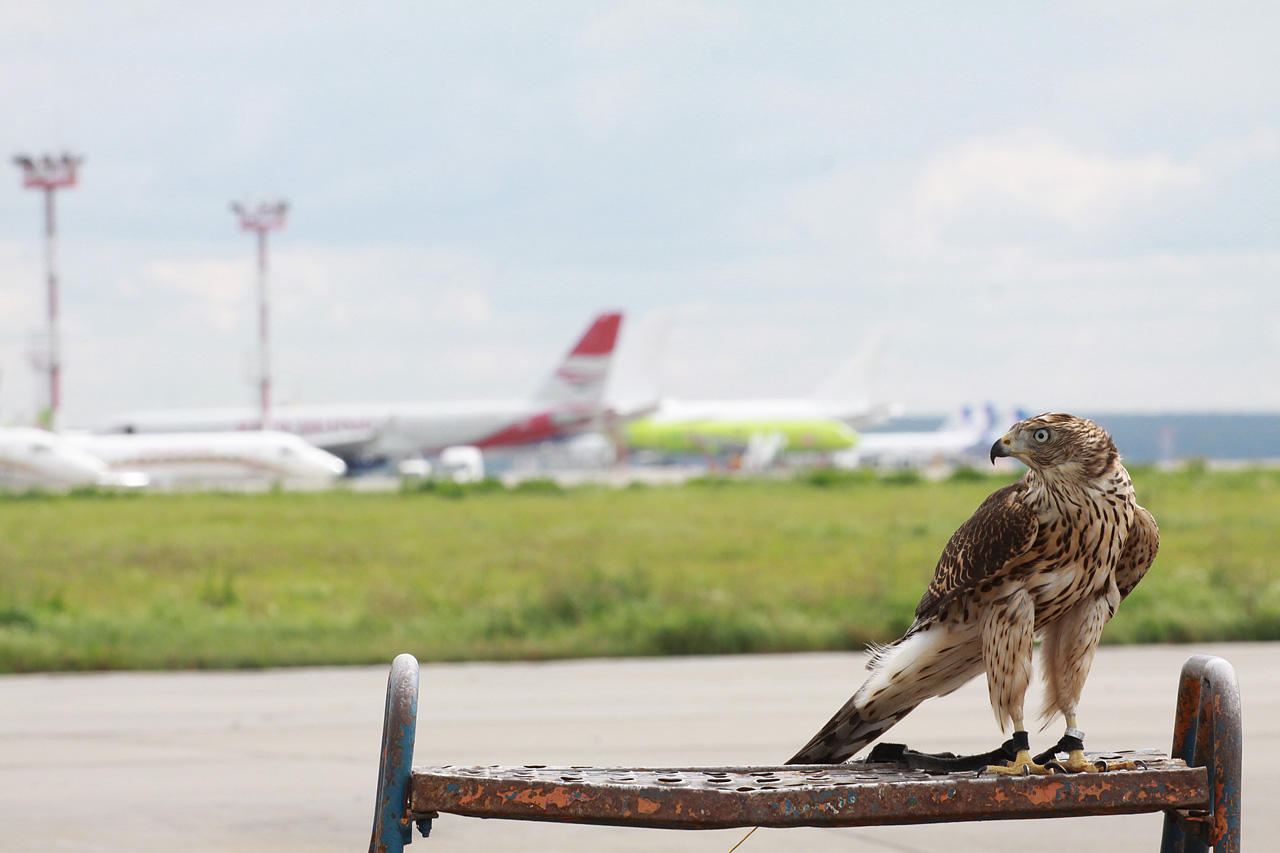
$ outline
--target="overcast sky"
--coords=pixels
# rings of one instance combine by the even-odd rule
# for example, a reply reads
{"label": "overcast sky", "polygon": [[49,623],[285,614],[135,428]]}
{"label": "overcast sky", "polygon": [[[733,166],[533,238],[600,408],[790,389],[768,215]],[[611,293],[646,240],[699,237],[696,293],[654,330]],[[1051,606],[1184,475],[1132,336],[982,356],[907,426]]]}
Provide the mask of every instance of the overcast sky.
{"label": "overcast sky", "polygon": [[[252,403],[256,340],[253,243],[228,208],[232,199],[289,199],[289,228],[272,237],[273,344],[277,400],[312,403],[515,396],[531,391],[599,309],[672,317],[663,388],[678,398],[806,395],[878,327],[892,335],[872,391],[915,412],[944,412],[969,400],[1082,412],[1280,410],[1280,6],[1274,3],[447,2],[2,2],[0,6],[0,155],[69,150],[85,155],[81,186],[58,194],[66,424],[87,426],[121,410]],[[40,195],[0,172],[0,422],[32,417],[40,394],[28,354],[45,330]]]}

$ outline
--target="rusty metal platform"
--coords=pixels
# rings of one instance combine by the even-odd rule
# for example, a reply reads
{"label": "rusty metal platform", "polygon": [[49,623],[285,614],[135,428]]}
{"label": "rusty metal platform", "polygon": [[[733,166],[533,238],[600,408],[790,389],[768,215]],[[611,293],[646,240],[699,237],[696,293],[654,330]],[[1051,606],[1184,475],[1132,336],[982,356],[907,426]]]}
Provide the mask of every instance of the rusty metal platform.
{"label": "rusty metal platform", "polygon": [[409,787],[409,811],[416,820],[444,813],[481,817],[685,829],[713,829],[737,827],[854,826],[977,820],[1141,813],[1177,809],[1206,809],[1211,802],[1206,768],[1193,768],[1154,750],[1091,754],[1089,758],[1114,762],[1126,759],[1141,760],[1145,769],[1032,777],[1004,777],[974,772],[931,774],[880,764],[736,767],[625,768],[519,766],[501,767],[413,767]]}
{"label": "rusty metal platform", "polygon": [[851,826],[1165,812],[1162,853],[1240,853],[1242,728],[1239,685],[1231,665],[1219,658],[1194,654],[1180,673],[1171,757],[1153,750],[1088,754],[1092,760],[1114,765],[1137,760],[1137,769],[1111,769],[1105,772],[1043,776],[995,776],[975,772],[935,773],[909,770],[899,765],[856,762],[841,765],[641,768],[515,766],[495,767],[412,767],[419,680],[418,662],[408,654],[397,656],[389,674],[371,853],[400,853],[411,841],[414,824],[425,836],[439,813],[480,817],[684,829],[747,827]]}

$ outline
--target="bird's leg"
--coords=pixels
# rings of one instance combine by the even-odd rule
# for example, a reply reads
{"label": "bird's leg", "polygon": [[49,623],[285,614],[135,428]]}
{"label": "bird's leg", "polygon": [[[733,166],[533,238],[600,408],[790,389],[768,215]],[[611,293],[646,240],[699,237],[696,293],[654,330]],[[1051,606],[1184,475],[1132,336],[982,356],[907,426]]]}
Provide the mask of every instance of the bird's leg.
{"label": "bird's leg", "polygon": [[[1034,761],[1043,763],[1049,766],[1061,767],[1064,771],[1072,773],[1086,773],[1124,769],[1136,769],[1141,765],[1131,760],[1116,762],[1096,762],[1088,760],[1083,750],[1083,741],[1084,733],[1076,727],[1076,715],[1072,712],[1066,713],[1066,729],[1061,739],[1054,747],[1035,757]],[[1057,761],[1054,756],[1060,752],[1068,752],[1066,761]]]}
{"label": "bird's leg", "polygon": [[1007,766],[987,765],[986,771],[1005,775],[1050,774],[1051,770],[1033,760],[1029,751],[1029,738],[1024,723],[1024,702],[1031,675],[1035,613],[1034,602],[1026,589],[1014,588],[994,601],[982,614],[981,629],[983,655],[992,707],[1001,726],[1007,720],[1012,722],[1015,757]]}
{"label": "bird's leg", "polygon": [[[1060,711],[1065,718],[1066,730],[1060,742],[1037,758],[1069,772],[1097,772],[1100,768],[1086,758],[1083,749],[1084,734],[1077,726],[1076,709],[1103,627],[1114,613],[1121,598],[1113,580],[1096,595],[1078,601],[1045,631],[1042,649],[1042,657],[1046,688],[1045,719]],[[1054,755],[1065,752],[1069,755],[1065,761],[1053,761]]]}
{"label": "bird's leg", "polygon": [[1003,775],[1051,775],[1054,771],[1048,767],[1036,762],[1032,757],[1029,751],[1029,736],[1024,727],[1022,716],[1015,716],[1013,720],[1014,730],[1013,736],[1016,752],[1015,758],[1006,765],[988,765],[983,772],[987,772]]}
{"label": "bird's leg", "polygon": [[[1076,727],[1076,714],[1068,711],[1065,715],[1066,729],[1061,739],[1054,747],[1035,757],[1037,761],[1047,763],[1052,762],[1070,773],[1089,772],[1098,772],[1100,768],[1086,758],[1083,749],[1084,732]],[[1056,761],[1054,755],[1065,750],[1068,754],[1066,761]]]}

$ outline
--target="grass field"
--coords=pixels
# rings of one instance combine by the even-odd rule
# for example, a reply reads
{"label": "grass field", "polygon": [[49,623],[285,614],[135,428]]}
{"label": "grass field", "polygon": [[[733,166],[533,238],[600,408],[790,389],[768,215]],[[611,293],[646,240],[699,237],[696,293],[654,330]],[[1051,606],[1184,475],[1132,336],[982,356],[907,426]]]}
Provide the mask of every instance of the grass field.
{"label": "grass field", "polygon": [[[547,484],[429,492],[0,496],[0,671],[226,667],[384,662],[407,650],[425,661],[845,649],[894,638],[906,627],[947,537],[1001,481],[969,475],[938,483],[820,475],[791,482],[706,481],[681,487],[559,490]],[[1280,638],[1280,570],[1273,559],[1280,536],[1280,471],[1135,473],[1139,497],[1162,525],[1162,550],[1154,568],[1106,630],[1108,643]]]}

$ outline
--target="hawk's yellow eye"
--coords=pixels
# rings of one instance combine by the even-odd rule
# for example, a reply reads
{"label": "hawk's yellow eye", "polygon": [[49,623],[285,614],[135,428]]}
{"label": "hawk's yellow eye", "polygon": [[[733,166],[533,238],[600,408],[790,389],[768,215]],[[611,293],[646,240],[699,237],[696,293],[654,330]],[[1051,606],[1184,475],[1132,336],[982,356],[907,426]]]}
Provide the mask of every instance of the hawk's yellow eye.
{"label": "hawk's yellow eye", "polygon": [[1036,430],[1033,434],[1034,440],[1038,443],[1044,443],[1048,441],[1051,434],[1049,429],[1043,427]]}

